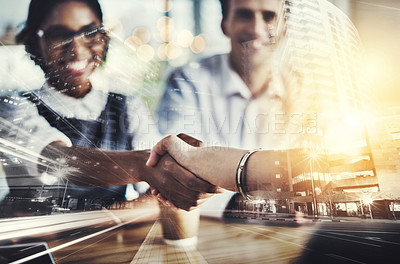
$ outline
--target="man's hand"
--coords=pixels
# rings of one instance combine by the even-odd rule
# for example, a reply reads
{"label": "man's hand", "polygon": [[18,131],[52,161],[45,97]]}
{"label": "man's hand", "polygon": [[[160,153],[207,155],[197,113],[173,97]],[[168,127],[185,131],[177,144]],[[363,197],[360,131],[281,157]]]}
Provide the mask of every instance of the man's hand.
{"label": "man's hand", "polygon": [[190,210],[198,206],[201,200],[205,197],[204,193],[213,193],[218,192],[218,188],[215,186],[199,178],[181,166],[169,155],[165,153],[159,160],[156,166],[150,169],[150,174],[146,175],[146,180],[153,189],[152,193],[156,195],[163,201],[170,205],[172,203],[175,207],[186,210]]}
{"label": "man's hand", "polygon": [[188,144],[194,147],[201,147],[203,146],[203,142],[202,141],[195,138],[186,134],[182,133],[181,133],[176,136]]}
{"label": "man's hand", "polygon": [[[146,164],[148,167],[159,166],[165,156],[172,156],[173,160],[180,164],[185,159],[184,154],[187,149],[193,148],[202,147],[203,142],[186,134],[181,133],[177,136],[169,136],[160,141],[157,145],[153,147],[151,154]],[[194,190],[196,194],[192,196],[192,199],[198,196],[195,202],[191,201],[193,206],[199,205],[203,203],[211,196],[215,193],[219,193],[223,191],[214,185],[190,173],[190,177],[186,176],[189,174],[170,174],[174,178],[187,188]],[[181,208],[182,201],[171,200],[168,196],[164,195],[163,191],[155,186],[152,186],[152,194],[156,196],[160,201],[169,206]],[[185,167],[184,170],[188,172]],[[179,165],[182,169],[184,168]]]}

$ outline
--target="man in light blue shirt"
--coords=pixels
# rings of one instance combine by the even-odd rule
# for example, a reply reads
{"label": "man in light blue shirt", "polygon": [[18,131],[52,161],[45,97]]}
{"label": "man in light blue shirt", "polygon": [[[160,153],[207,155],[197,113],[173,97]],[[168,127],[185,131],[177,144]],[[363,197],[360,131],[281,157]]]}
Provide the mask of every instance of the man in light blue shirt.
{"label": "man in light blue shirt", "polygon": [[273,123],[277,114],[282,114],[283,108],[284,87],[273,61],[273,55],[276,48],[278,13],[283,3],[279,0],[266,1],[252,0],[245,1],[221,1],[223,13],[222,28],[224,34],[230,38],[232,48],[229,54],[216,55],[187,65],[174,71],[168,78],[167,87],[160,104],[158,111],[159,125],[161,132],[170,134],[184,131],[189,134],[199,137],[208,144],[247,148],[259,147],[261,134],[275,134]]}
{"label": "man in light blue shirt", "polygon": [[[206,145],[220,145],[241,148],[278,148],[282,143],[278,117],[283,115],[284,86],[273,62],[273,55],[276,47],[278,18],[278,14],[283,6],[282,0],[243,0],[239,1],[221,0],[223,19],[221,24],[224,34],[230,38],[232,48],[229,54],[218,55],[195,62],[189,64],[176,70],[169,76],[166,89],[158,109],[159,128],[162,133],[169,134],[184,132],[204,141]],[[206,203],[215,205],[222,209],[226,204],[226,200],[230,198],[232,194],[228,194],[220,201],[212,199]]]}

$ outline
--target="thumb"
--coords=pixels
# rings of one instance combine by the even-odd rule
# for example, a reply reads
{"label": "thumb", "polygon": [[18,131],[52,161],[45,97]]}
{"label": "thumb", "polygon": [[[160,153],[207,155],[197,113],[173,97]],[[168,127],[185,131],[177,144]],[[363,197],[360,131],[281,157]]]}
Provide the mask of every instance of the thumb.
{"label": "thumb", "polygon": [[158,161],[161,156],[160,156],[153,150],[152,150],[148,159],[146,163],[147,168],[148,167],[151,167],[155,166],[158,162]]}
{"label": "thumb", "polygon": [[173,139],[172,136],[167,136],[157,143],[152,149],[149,157],[146,163],[146,166],[151,167],[156,165],[158,161],[162,156],[168,152],[168,142],[172,140]]}
{"label": "thumb", "polygon": [[151,167],[155,166],[158,162],[161,157],[162,156],[166,153],[167,153],[164,149],[163,144],[163,140],[162,140],[153,147],[151,151],[150,155],[146,163],[146,166]]}

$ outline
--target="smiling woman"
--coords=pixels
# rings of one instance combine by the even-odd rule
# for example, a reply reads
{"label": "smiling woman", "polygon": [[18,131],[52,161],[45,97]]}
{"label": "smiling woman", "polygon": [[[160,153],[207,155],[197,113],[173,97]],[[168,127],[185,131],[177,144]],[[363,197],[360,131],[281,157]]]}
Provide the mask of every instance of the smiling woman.
{"label": "smiling woman", "polygon": [[91,89],[91,84],[89,78],[95,69],[104,61],[107,49],[108,41],[108,37],[102,25],[102,13],[99,5],[97,1],[47,1],[47,4],[32,1],[28,18],[25,29],[17,36],[17,40],[25,44],[27,52],[30,53],[31,57],[43,70],[50,84],[58,90],[71,97],[80,98],[86,95]]}
{"label": "smiling woman", "polygon": [[[145,168],[145,161],[150,153],[144,149],[153,145],[160,137],[148,109],[139,98],[109,91],[118,77],[111,75],[92,77],[92,75],[105,61],[109,40],[108,34],[103,25],[102,11],[97,0],[31,0],[28,16],[25,27],[17,37],[33,60],[45,72],[46,80],[43,86],[5,95],[0,101],[0,135],[1,143],[0,150],[7,158],[2,164],[13,164],[5,169],[10,188],[9,197],[22,197],[26,199],[51,197],[54,205],[77,210],[90,210],[94,204],[109,207],[130,198],[126,194],[126,184],[135,184],[142,180],[152,185],[170,185],[169,193],[181,202],[182,208],[187,209],[197,204],[200,191],[196,189],[204,183],[212,192],[216,188],[201,180],[187,188],[183,186],[180,190],[186,189],[185,194],[193,197],[178,197],[178,192],[173,191],[176,187],[176,180],[166,178],[164,182],[159,176],[171,173],[180,174],[176,170],[191,174],[174,162],[170,156],[158,170]],[[145,195],[148,184],[135,185],[136,191]],[[49,176],[56,176],[57,185],[47,187]],[[10,215],[20,215],[21,212],[11,212]],[[32,187],[40,193],[29,191]],[[75,186],[97,187],[93,189]],[[30,185],[27,181],[36,181]],[[198,181],[193,174],[193,181]]]}

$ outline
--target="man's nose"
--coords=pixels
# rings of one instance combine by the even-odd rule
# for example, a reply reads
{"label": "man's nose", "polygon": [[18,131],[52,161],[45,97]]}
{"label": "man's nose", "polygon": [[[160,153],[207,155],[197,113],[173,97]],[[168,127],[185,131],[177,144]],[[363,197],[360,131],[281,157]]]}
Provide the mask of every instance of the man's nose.
{"label": "man's nose", "polygon": [[255,38],[265,37],[267,35],[268,27],[268,23],[266,22],[261,14],[256,13],[254,17],[249,26],[249,33]]}

